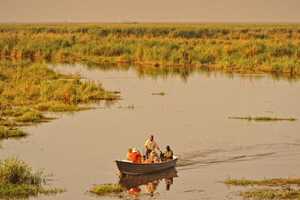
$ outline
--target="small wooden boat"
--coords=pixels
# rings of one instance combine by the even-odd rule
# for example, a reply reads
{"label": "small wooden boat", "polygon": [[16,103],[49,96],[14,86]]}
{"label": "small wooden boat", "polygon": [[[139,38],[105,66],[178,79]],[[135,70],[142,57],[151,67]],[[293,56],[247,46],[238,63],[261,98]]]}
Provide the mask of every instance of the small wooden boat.
{"label": "small wooden boat", "polygon": [[173,160],[157,163],[143,164],[133,163],[131,162],[126,160],[122,161],[116,161],[117,166],[121,174],[134,175],[148,174],[157,172],[172,168],[174,168],[178,159],[174,156]]}

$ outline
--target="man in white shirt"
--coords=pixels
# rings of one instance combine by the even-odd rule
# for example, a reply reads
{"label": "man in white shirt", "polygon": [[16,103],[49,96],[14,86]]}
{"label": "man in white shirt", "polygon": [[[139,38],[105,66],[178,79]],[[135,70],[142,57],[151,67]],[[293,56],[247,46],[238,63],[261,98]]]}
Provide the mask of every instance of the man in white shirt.
{"label": "man in white shirt", "polygon": [[148,159],[149,154],[153,151],[157,150],[156,149],[160,151],[160,149],[157,143],[155,142],[154,137],[155,136],[151,135],[150,136],[146,141],[144,145],[146,150],[146,156]]}

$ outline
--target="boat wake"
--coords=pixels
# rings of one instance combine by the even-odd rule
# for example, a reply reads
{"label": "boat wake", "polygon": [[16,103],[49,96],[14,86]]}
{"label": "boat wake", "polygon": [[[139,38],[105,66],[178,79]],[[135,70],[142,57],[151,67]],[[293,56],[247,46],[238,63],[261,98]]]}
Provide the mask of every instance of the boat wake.
{"label": "boat wake", "polygon": [[199,166],[203,166],[222,163],[227,163],[240,162],[261,159],[272,158],[276,158],[284,156],[291,156],[300,154],[300,143],[281,143],[279,144],[261,144],[249,146],[242,146],[229,149],[212,149],[200,151],[187,152],[179,155],[179,159],[177,163],[177,167],[181,169],[191,169],[196,168]]}

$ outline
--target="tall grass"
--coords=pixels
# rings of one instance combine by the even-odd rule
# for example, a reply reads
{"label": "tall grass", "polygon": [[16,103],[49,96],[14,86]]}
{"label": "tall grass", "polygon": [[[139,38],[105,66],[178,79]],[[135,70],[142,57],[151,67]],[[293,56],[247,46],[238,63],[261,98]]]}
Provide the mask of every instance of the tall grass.
{"label": "tall grass", "polygon": [[284,73],[292,76],[300,74],[300,26],[296,24],[266,24],[262,25],[220,24],[47,24],[28,24],[24,25],[4,24],[0,26],[0,59],[23,60],[45,60],[49,62],[73,62],[104,63],[131,63],[156,66],[192,66],[216,68],[228,71],[245,72],[249,73],[266,72],[278,74]]}

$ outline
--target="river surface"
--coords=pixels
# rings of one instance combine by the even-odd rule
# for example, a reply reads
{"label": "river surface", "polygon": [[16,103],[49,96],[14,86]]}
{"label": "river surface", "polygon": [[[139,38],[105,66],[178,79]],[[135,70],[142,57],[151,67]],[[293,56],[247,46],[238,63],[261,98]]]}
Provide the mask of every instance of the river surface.
{"label": "river surface", "polygon": [[[233,187],[229,188],[221,182],[228,178],[248,178],[299,177],[300,159],[300,121],[258,122],[228,119],[229,116],[261,116],[294,117],[300,119],[300,82],[274,79],[268,75],[254,76],[231,76],[220,73],[194,73],[184,78],[178,75],[164,76],[141,76],[133,67],[126,70],[112,70],[90,69],[81,65],[55,66],[55,70],[65,73],[76,73],[88,80],[100,81],[107,90],[121,91],[122,100],[110,105],[102,103],[97,105],[95,109],[82,111],[72,114],[63,114],[53,121],[26,128],[31,136],[18,140],[9,139],[1,142],[2,148],[0,152],[1,158],[15,156],[26,161],[35,168],[42,168],[53,175],[51,185],[65,188],[67,192],[54,196],[40,196],[34,199],[82,200],[87,199],[112,199],[120,197],[98,197],[91,195],[86,192],[93,184],[112,183],[118,183],[117,169],[113,161],[117,159],[124,159],[128,148],[133,147],[142,149],[144,141],[150,134],[154,134],[159,145],[164,148],[168,143],[179,158],[177,170],[179,176],[173,179],[173,183],[167,192],[165,180],[160,182],[153,196],[149,195],[145,186],[141,187],[140,199],[170,199],[174,200],[219,199],[239,199],[237,194],[238,188]],[[151,93],[165,92],[163,96]]]}

